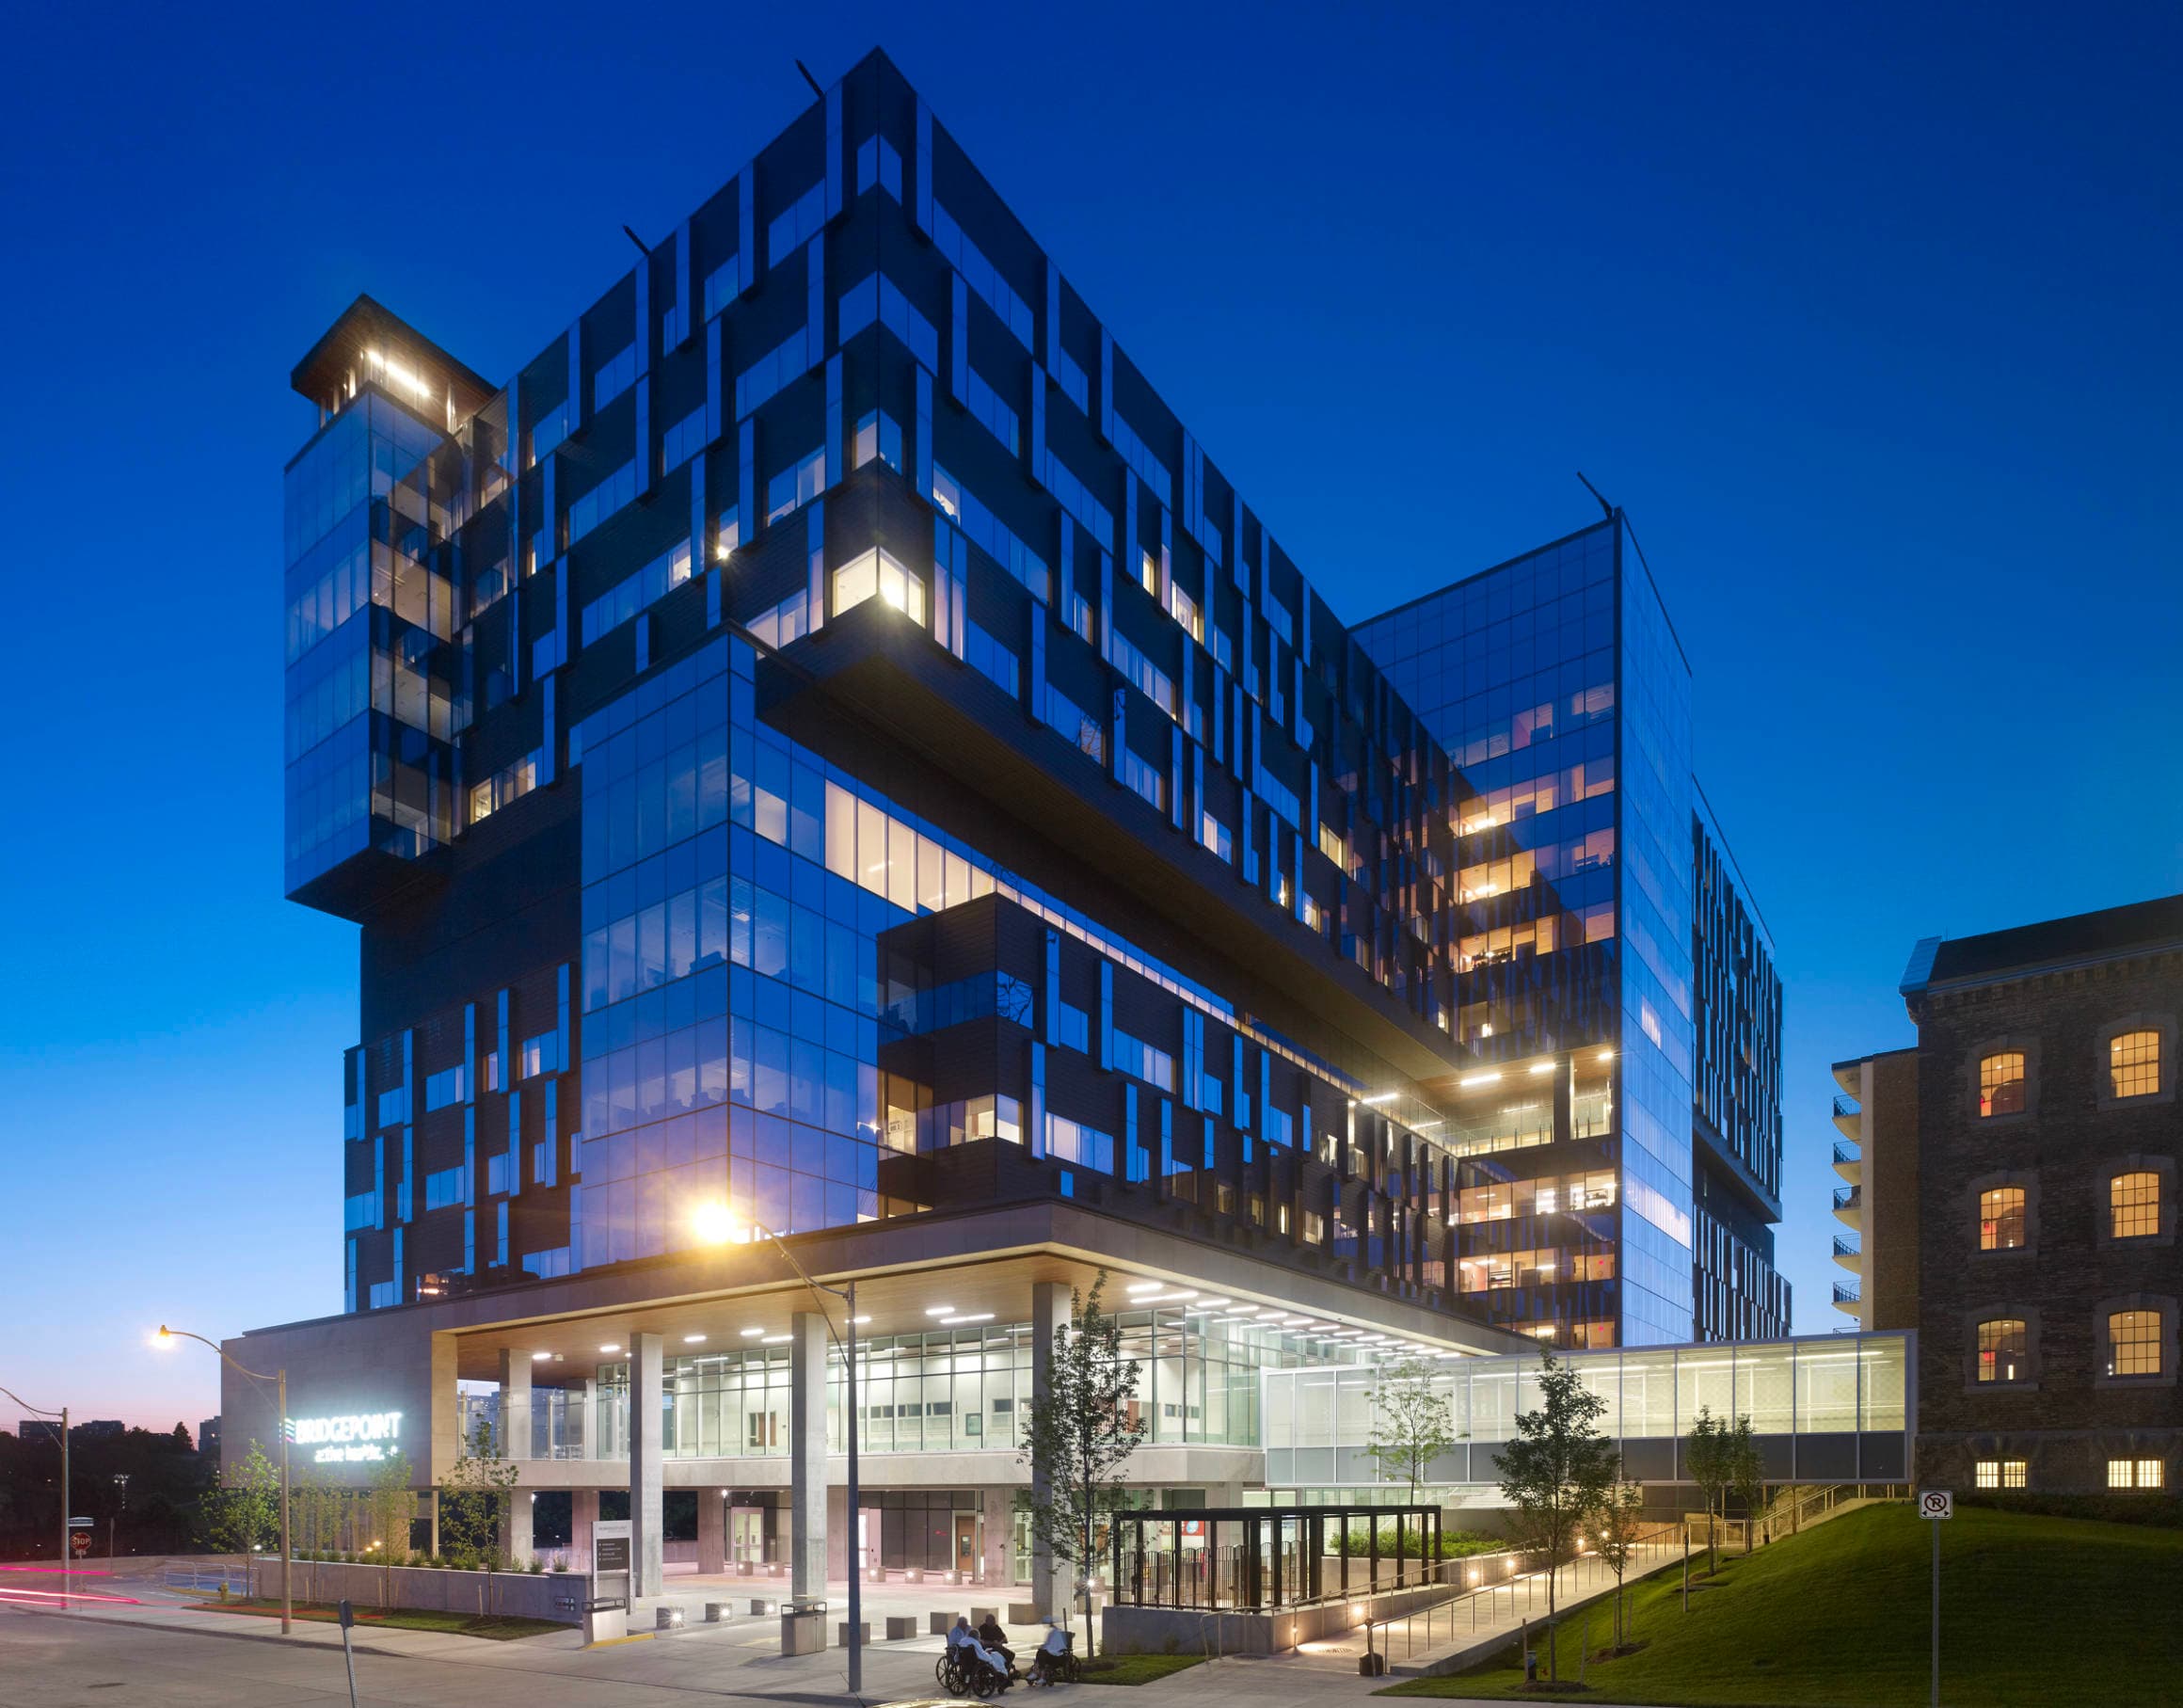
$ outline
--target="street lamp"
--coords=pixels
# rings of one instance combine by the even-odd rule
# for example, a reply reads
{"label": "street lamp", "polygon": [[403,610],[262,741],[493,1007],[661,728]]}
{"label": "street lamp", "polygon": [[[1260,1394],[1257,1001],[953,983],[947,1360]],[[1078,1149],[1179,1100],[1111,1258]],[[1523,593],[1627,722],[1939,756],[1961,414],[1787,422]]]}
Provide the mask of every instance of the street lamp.
{"label": "street lamp", "polygon": [[62,1578],[61,1604],[64,1611],[69,1607],[71,1585],[72,1529],[70,1523],[70,1447],[69,1411],[64,1405],[57,1413],[33,1406],[3,1386],[0,1391],[24,1410],[42,1416],[58,1417],[60,1426],[61,1469],[61,1498],[60,1563]]}
{"label": "street lamp", "polygon": [[290,1566],[290,1431],[286,1407],[286,1375],[284,1365],[270,1374],[251,1370],[231,1357],[216,1342],[185,1331],[175,1331],[163,1324],[159,1329],[155,1343],[162,1350],[171,1348],[177,1339],[192,1339],[213,1349],[225,1363],[251,1380],[277,1383],[277,1407],[280,1436],[280,1503],[279,1524],[281,1607],[281,1629],[283,1636],[292,1633]]}
{"label": "street lamp", "polygon": [[[815,1281],[778,1235],[752,1221],[747,1232],[771,1240],[809,1291],[840,1299],[845,1304],[847,1342],[837,1335],[822,1305],[821,1314],[830,1338],[842,1353],[846,1376],[847,1499],[849,1532],[846,1549],[850,1564],[848,1586],[848,1692],[853,1697],[861,1697],[861,1572],[863,1569],[859,1500],[855,1342],[855,1282],[837,1288]],[[739,1230],[731,1210],[715,1201],[700,1205],[693,1218],[698,1234],[707,1243],[721,1244],[735,1238]]]}
{"label": "street lamp", "polygon": [[118,1505],[109,1516],[109,1572],[111,1572],[116,1558],[118,1516],[120,1509],[125,1509],[126,1500],[126,1488],[131,1473],[114,1474],[111,1479],[118,1492]]}

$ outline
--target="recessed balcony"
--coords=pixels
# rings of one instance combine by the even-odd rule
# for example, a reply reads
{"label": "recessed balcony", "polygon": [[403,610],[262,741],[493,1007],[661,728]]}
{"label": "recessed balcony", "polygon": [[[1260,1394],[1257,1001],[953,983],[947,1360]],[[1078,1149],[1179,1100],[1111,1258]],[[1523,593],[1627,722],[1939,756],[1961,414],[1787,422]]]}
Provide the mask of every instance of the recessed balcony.
{"label": "recessed balcony", "polygon": [[1853,1185],[1834,1189],[1832,1205],[1833,1212],[1838,1220],[1854,1229],[1861,1229],[1861,1187]]}
{"label": "recessed balcony", "polygon": [[1833,1147],[1832,1165],[1840,1177],[1854,1187],[1861,1184],[1861,1152],[1858,1145],[1838,1142]]}
{"label": "recessed balcony", "polygon": [[1847,1096],[1838,1094],[1833,1098],[1832,1110],[1834,1124],[1844,1138],[1854,1142],[1862,1142],[1862,1111],[1855,1100]]}
{"label": "recessed balcony", "polygon": [[1861,1251],[1856,1243],[1837,1236],[1832,1242],[1832,1254],[1835,1262],[1849,1271],[1861,1277],[1862,1269]]}

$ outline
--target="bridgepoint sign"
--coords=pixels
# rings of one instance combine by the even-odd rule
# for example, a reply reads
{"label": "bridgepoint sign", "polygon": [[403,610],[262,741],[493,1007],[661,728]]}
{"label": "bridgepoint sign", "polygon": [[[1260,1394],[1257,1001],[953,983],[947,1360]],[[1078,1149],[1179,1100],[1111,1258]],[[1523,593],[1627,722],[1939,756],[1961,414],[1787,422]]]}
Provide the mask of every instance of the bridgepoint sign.
{"label": "bridgepoint sign", "polygon": [[314,1463],[377,1462],[385,1461],[390,1444],[398,1442],[402,1413],[394,1411],[312,1418],[292,1418],[287,1421],[290,1441],[297,1445],[315,1445]]}

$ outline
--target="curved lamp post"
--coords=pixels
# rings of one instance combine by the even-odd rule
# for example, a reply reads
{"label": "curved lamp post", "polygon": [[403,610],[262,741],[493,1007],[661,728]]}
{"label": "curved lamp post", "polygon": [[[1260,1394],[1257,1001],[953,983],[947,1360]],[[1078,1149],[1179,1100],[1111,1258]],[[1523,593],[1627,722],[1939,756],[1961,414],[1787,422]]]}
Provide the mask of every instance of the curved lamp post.
{"label": "curved lamp post", "polygon": [[59,1420],[61,1457],[61,1492],[60,1566],[62,1577],[61,1604],[64,1612],[70,1604],[72,1562],[72,1531],[70,1524],[70,1462],[69,1413],[66,1406],[56,1412],[33,1406],[4,1387],[0,1387],[0,1392],[26,1411],[41,1416],[56,1417]]}
{"label": "curved lamp post", "polygon": [[[843,1355],[846,1377],[847,1500],[849,1531],[846,1551],[849,1557],[847,1686],[851,1696],[861,1697],[861,1575],[863,1565],[860,1531],[855,1348],[855,1282],[851,1280],[844,1288],[816,1283],[778,1234],[754,1221],[747,1224],[749,1234],[771,1241],[813,1295],[827,1294],[845,1302],[847,1341],[835,1333],[830,1317],[821,1303],[821,1315],[831,1339]],[[735,1237],[736,1223],[723,1205],[703,1205],[697,1215],[698,1232],[709,1243],[727,1243]]]}
{"label": "curved lamp post", "polygon": [[281,1610],[281,1630],[284,1636],[292,1631],[290,1544],[290,1430],[286,1409],[286,1381],[284,1365],[272,1374],[251,1370],[226,1353],[223,1348],[209,1338],[184,1331],[175,1331],[162,1324],[154,1343],[165,1350],[180,1339],[194,1340],[215,1351],[227,1365],[253,1381],[276,1382],[277,1389],[277,1415],[280,1432],[280,1497],[279,1528]]}

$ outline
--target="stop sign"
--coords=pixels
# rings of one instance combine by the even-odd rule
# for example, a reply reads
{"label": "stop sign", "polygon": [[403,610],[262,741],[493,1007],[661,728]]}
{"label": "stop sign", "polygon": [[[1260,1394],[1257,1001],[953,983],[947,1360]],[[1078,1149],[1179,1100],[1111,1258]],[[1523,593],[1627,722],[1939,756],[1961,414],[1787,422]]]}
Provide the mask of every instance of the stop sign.
{"label": "stop sign", "polygon": [[71,1542],[74,1555],[78,1557],[87,1556],[90,1547],[91,1536],[88,1530],[77,1529],[71,1532]]}

